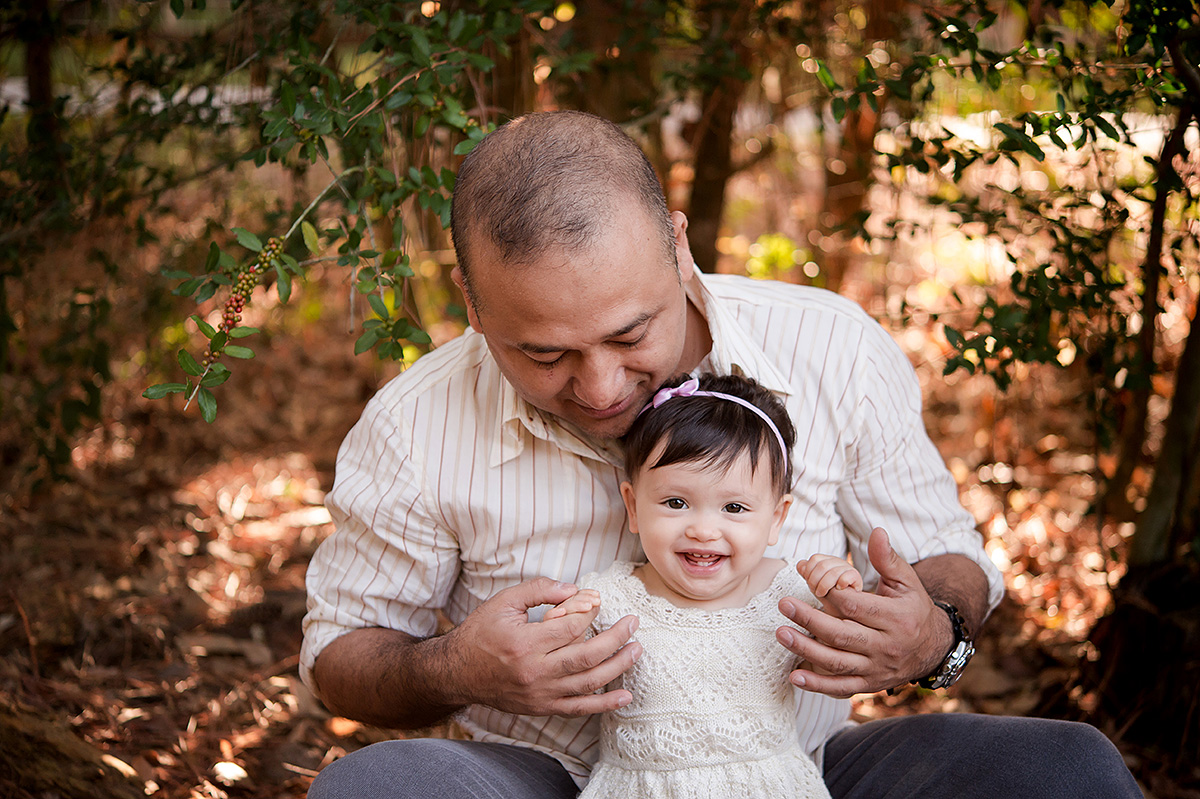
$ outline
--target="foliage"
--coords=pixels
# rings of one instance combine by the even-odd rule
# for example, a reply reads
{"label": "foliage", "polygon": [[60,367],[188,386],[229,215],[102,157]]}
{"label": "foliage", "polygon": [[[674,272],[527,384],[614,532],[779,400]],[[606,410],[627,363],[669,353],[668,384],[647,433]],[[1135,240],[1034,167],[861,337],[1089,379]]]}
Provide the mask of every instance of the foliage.
{"label": "foliage", "polygon": [[[60,475],[69,462],[71,442],[85,424],[101,421],[101,391],[109,379],[116,329],[107,316],[135,264],[117,251],[91,246],[89,260],[66,273],[76,286],[68,302],[40,295],[39,264],[77,250],[73,237],[127,242],[164,251],[162,275],[175,284],[174,294],[203,305],[218,296],[225,303],[220,318],[191,317],[205,342],[200,353],[176,352],[184,380],[157,384],[144,394],[152,399],[179,393],[197,401],[206,420],[216,415],[214,388],[230,378],[230,360],[254,356],[240,315],[259,286],[270,287],[284,304],[311,265],[328,261],[348,270],[370,309],[354,349],[393,359],[412,358],[430,343],[412,302],[409,247],[433,245],[427,219],[447,221],[454,160],[482,138],[495,111],[487,98],[488,74],[521,27],[554,8],[544,0],[458,4],[329,0],[318,5],[246,1],[209,9],[203,0],[151,4],[35,1],[0,14],[5,58],[25,61],[26,101],[4,105],[0,119],[0,380],[0,412],[15,429],[30,430],[29,445],[0,452],[0,463],[26,471],[5,481],[30,485]],[[200,258],[182,243],[160,240],[161,220],[173,217],[181,189],[241,165],[281,168],[296,176],[326,174],[326,185],[305,204],[271,213],[262,221],[202,219]],[[154,292],[137,300],[152,321],[169,312],[167,299]]]}
{"label": "foliage", "polygon": [[[1150,387],[1162,352],[1156,337],[1159,313],[1167,302],[1190,304],[1196,288],[1196,221],[1200,188],[1185,142],[1200,93],[1200,48],[1195,34],[1200,15],[1193,3],[1131,1],[1115,7],[1109,2],[1060,1],[1041,4],[1014,26],[1015,6],[998,15],[995,4],[966,1],[922,11],[923,24],[932,44],[879,71],[866,59],[854,80],[840,82],[823,65],[819,75],[832,92],[831,111],[837,117],[895,94],[925,110],[913,120],[895,120],[882,156],[893,179],[925,188],[926,201],[1005,243],[1004,281],[961,300],[964,308],[979,308],[968,325],[945,320],[945,334],[953,352],[944,369],[989,373],[1001,388],[1008,387],[1020,363],[1083,364],[1094,377],[1092,397],[1100,446],[1122,455],[1108,494],[1119,499],[1142,451]],[[973,84],[985,104],[1009,110],[980,115],[975,122],[941,116],[949,84],[957,90]],[[1136,158],[1132,139],[1148,130],[1162,133],[1158,157]],[[895,219],[886,235],[895,238],[913,227],[907,220]],[[981,170],[1004,178],[1003,186],[980,179]]]}
{"label": "foliage", "polygon": [[[187,275],[177,293],[204,302],[221,287],[232,287],[219,325],[196,322],[209,343],[200,362],[181,350],[179,363],[189,378],[185,383],[158,384],[146,392],[152,398],[179,392],[197,398],[206,421],[216,417],[216,400],[210,389],[229,378],[229,369],[218,361],[223,357],[251,357],[252,350],[230,342],[249,333],[237,323],[257,281],[273,275],[281,302],[289,301],[292,281],[309,265],[327,259],[353,272],[356,291],[365,296],[374,315],[366,320],[354,348],[356,355],[374,349],[380,357],[401,360],[431,342],[410,299],[408,282],[413,276],[406,242],[415,207],[448,225],[453,157],[466,153],[488,130],[465,109],[483,109],[486,100],[477,94],[481,75],[496,64],[485,52],[504,52],[527,14],[549,11],[547,3],[529,2],[520,7],[486,1],[468,10],[438,4],[378,3],[339,0],[329,9],[342,29],[357,26],[367,33],[351,55],[330,59],[336,40],[321,55],[317,36],[329,20],[294,11],[290,24],[259,45],[263,52],[288,54],[287,62],[279,65],[275,91],[263,102],[261,138],[249,155],[258,166],[274,161],[295,168],[323,167],[333,177],[323,191],[292,219],[288,230],[263,242],[256,233],[234,229],[240,257],[213,244],[203,275]],[[328,218],[317,217],[323,201],[334,207]]]}
{"label": "foliage", "polygon": [[[129,265],[102,243],[114,237],[110,222],[128,226],[124,237],[145,246],[157,239],[149,221],[163,209],[167,191],[185,181],[227,167],[237,159],[232,133],[250,123],[257,111],[251,102],[225,102],[215,89],[224,77],[221,61],[213,58],[217,30],[201,30],[167,47],[154,43],[156,15],[149,6],[130,6],[111,13],[100,2],[65,4],[36,0],[0,11],[0,36],[6,61],[24,60],[26,91],[24,114],[16,102],[0,108],[0,378],[0,418],[29,434],[24,448],[11,446],[0,454],[0,466],[25,468],[32,484],[58,475],[70,459],[70,442],[83,425],[100,420],[101,391],[110,376],[115,289]],[[185,168],[161,157],[162,147],[188,129],[206,130],[205,146]],[[60,278],[75,284],[66,297],[48,297],[36,271],[43,258],[52,258]],[[106,44],[67,52],[60,45],[65,36],[91,44],[98,35]],[[76,256],[69,244],[77,233],[87,230],[94,241]],[[148,312],[160,312],[157,295],[141,298]]]}
{"label": "foliage", "polygon": [[[1112,33],[1118,21],[1105,3],[1045,3],[1043,24],[1030,26],[1033,36],[1006,46],[998,42],[997,15],[981,3],[960,3],[923,16],[939,47],[881,75],[865,60],[857,83],[843,90],[823,67],[822,74],[835,93],[831,107],[835,117],[889,93],[936,107],[940,76],[976,81],[994,93],[1011,84],[1045,87],[1053,110],[1028,110],[1005,119],[990,115],[991,140],[982,145],[947,128],[934,117],[902,123],[891,131],[896,144],[884,153],[889,170],[932,177],[929,202],[943,206],[964,221],[982,221],[1006,242],[1012,269],[1009,298],[993,294],[986,299],[969,333],[947,327],[947,335],[957,354],[947,362],[946,371],[984,369],[1005,387],[1019,362],[1064,362],[1064,349],[1078,344],[1115,390],[1122,371],[1133,381],[1145,381],[1151,364],[1136,362],[1136,328],[1125,322],[1139,288],[1136,277],[1120,264],[1118,249],[1149,228],[1149,217],[1130,212],[1151,202],[1155,191],[1184,189],[1178,181],[1152,186],[1151,174],[1121,162],[1119,144],[1129,144],[1131,114],[1168,110],[1190,101],[1162,55],[1169,42],[1161,30],[1183,31],[1196,14],[1189,6],[1164,26],[1159,5],[1131,3],[1121,21],[1130,31],[1124,45]],[[1078,156],[1097,172],[1093,175],[1057,176],[964,193],[973,169],[1008,161],[1019,177],[1040,171],[1049,145]],[[1186,269],[1189,240],[1177,214],[1169,244],[1180,275]],[[958,190],[938,191],[953,182]],[[1148,26],[1142,16],[1160,21]]]}

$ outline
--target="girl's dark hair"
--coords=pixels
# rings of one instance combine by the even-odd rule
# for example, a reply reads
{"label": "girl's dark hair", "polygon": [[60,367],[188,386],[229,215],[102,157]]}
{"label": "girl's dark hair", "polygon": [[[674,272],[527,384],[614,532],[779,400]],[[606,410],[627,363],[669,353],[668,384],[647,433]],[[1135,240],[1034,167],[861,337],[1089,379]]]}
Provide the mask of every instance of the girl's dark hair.
{"label": "girl's dark hair", "polygon": [[[625,456],[626,471],[632,481],[641,468],[653,468],[684,462],[697,462],[727,470],[742,453],[749,453],[752,469],[756,468],[763,447],[768,455],[773,485],[781,496],[790,489],[792,478],[791,459],[782,453],[774,434],[760,417],[741,405],[721,398],[701,396],[672,397],[657,408],[649,408],[638,417],[622,440]],[[795,443],[795,429],[782,403],[764,387],[747,377],[705,375],[699,378],[699,390],[728,394],[746,400],[764,411],[777,427],[790,453]],[[689,375],[681,375],[666,382],[663,387],[675,387],[689,379]],[[654,463],[646,463],[660,442],[665,442],[663,451]]]}

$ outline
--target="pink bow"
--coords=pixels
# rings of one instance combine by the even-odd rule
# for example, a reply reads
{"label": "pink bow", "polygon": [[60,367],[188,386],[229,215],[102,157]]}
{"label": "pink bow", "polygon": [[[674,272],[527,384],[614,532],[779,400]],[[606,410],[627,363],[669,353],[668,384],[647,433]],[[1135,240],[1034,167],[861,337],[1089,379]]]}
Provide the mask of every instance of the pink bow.
{"label": "pink bow", "polygon": [[652,407],[657,408],[662,404],[668,400],[675,397],[686,397],[693,396],[699,388],[698,379],[692,378],[675,387],[664,388],[658,391],[654,396],[651,403]]}

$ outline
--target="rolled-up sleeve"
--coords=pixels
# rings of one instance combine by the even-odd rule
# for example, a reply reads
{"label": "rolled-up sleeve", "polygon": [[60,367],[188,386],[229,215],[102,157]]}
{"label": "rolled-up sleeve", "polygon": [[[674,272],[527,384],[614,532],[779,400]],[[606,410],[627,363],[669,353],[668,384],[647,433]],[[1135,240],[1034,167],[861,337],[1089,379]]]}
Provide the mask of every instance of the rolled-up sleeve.
{"label": "rolled-up sleeve", "polygon": [[926,431],[921,414],[921,392],[916,376],[903,352],[881,327],[868,323],[857,351],[852,390],[854,402],[846,440],[849,478],[838,493],[837,508],[846,526],[855,565],[861,565],[868,586],[879,580],[866,555],[867,538],[874,527],[886,529],[893,546],[909,563],[944,554],[962,554],[977,563],[988,579],[990,608],[994,608],[1003,595],[1003,578],[986,553],[972,517],[960,503],[955,482]]}
{"label": "rolled-up sleeve", "polygon": [[336,531],[317,548],[307,572],[308,609],[303,624],[304,637],[299,669],[303,681],[320,696],[311,671],[318,655],[331,641],[351,630],[372,627],[390,628],[423,638],[436,632],[437,609],[443,607],[459,572],[458,538],[429,512],[433,500],[427,484],[424,460],[413,444],[412,423],[402,411],[388,405],[382,393],[372,400],[341,446],[337,457],[335,483],[326,500]]}

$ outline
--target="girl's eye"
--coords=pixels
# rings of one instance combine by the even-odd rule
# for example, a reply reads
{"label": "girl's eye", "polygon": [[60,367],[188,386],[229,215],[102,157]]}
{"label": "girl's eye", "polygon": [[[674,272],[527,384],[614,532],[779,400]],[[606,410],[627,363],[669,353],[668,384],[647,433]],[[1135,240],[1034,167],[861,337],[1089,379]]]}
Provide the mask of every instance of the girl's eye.
{"label": "girl's eye", "polygon": [[725,511],[732,514],[736,514],[746,512],[746,507],[740,503],[728,503],[724,508]]}
{"label": "girl's eye", "polygon": [[675,510],[681,510],[687,508],[686,502],[679,498],[670,498],[664,501],[664,505],[669,508]]}

